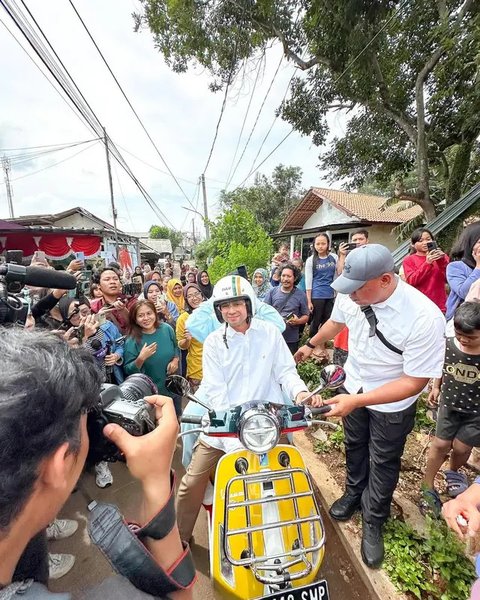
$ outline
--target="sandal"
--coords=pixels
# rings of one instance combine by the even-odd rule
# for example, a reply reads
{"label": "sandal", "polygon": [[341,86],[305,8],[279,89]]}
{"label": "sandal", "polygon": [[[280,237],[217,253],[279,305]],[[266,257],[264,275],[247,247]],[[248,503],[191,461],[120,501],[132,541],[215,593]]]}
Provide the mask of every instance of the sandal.
{"label": "sandal", "polygon": [[422,488],[421,493],[421,498],[418,505],[421,513],[424,516],[431,515],[436,519],[440,518],[442,506],[442,502],[438,493],[435,489]]}
{"label": "sandal", "polygon": [[456,498],[460,494],[467,490],[469,486],[468,478],[464,473],[456,471],[450,470],[444,470],[445,479],[447,484],[447,492],[450,498]]}

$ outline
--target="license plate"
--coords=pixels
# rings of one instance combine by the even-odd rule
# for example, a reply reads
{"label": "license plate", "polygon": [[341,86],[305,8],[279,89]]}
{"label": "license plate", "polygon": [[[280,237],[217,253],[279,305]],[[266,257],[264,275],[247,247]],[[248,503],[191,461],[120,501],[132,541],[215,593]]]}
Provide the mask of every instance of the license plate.
{"label": "license plate", "polygon": [[329,600],[329,595],[327,581],[323,580],[307,586],[280,591],[268,596],[264,596],[262,600]]}

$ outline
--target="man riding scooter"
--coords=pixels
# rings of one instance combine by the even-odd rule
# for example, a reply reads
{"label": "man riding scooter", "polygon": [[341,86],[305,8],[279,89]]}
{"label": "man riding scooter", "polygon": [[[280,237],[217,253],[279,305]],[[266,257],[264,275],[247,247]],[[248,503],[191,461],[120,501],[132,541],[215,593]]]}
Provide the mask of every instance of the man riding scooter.
{"label": "man riding scooter", "polygon": [[[270,402],[284,404],[283,392],[298,403],[309,394],[306,386],[297,373],[292,356],[279,330],[271,323],[255,318],[256,300],[253,288],[247,280],[239,276],[226,276],[215,285],[212,297],[217,318],[224,326],[211,333],[205,341],[203,355],[203,379],[198,393],[208,400],[208,404],[216,411],[225,410],[257,400],[268,398]],[[180,484],[178,492],[177,516],[181,539],[190,541],[211,472],[224,454],[241,446],[237,439],[214,438],[201,435],[193,452],[192,459]]]}

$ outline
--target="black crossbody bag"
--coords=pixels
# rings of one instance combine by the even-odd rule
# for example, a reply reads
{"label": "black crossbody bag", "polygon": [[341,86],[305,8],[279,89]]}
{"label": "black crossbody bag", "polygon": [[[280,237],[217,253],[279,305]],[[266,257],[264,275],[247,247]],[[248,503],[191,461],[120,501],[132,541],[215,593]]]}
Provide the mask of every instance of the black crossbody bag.
{"label": "black crossbody bag", "polygon": [[360,308],[364,314],[370,326],[370,330],[369,337],[373,337],[376,335],[385,346],[390,350],[396,353],[396,354],[403,355],[403,351],[396,347],[387,340],[381,331],[377,328],[378,320],[371,306],[365,306]]}

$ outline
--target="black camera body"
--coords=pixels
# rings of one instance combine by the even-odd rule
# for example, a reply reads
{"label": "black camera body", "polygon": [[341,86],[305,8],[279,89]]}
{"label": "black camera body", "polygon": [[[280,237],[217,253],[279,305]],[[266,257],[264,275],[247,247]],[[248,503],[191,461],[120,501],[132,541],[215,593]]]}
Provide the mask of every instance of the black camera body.
{"label": "black camera body", "polygon": [[128,377],[121,385],[107,384],[103,383],[98,404],[88,415],[87,425],[90,443],[88,462],[94,464],[100,461],[107,461],[112,462],[124,459],[118,448],[103,435],[103,428],[110,423],[118,424],[131,435],[140,436],[147,434],[155,428],[156,424],[155,407],[145,401],[144,397],[158,393],[156,386],[150,378],[142,374],[135,374]]}

